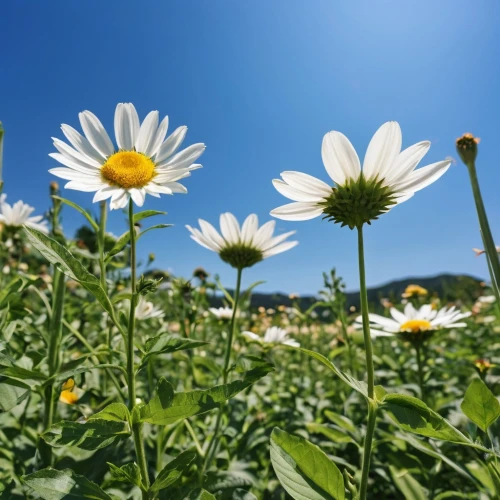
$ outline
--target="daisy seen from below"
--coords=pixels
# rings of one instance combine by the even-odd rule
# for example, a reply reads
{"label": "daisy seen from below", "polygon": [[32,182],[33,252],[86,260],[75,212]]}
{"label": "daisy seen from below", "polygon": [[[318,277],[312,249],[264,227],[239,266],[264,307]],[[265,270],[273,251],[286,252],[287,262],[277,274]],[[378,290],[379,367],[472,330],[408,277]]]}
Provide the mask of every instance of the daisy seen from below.
{"label": "daisy seen from below", "polygon": [[216,317],[220,320],[230,320],[232,317],[233,313],[233,309],[229,307],[221,307],[217,308],[211,307],[213,308],[209,308],[210,313]]}
{"label": "daisy seen from below", "polygon": [[397,122],[392,121],[382,125],[370,141],[363,163],[363,170],[356,151],[345,135],[336,131],[329,132],[324,137],[322,147],[322,157],[325,168],[336,186],[332,186],[303,172],[286,171],[281,174],[282,180],[278,179],[272,180],[277,191],[294,202],[272,210],[270,214],[280,219],[296,221],[312,219],[321,215],[343,226],[347,225],[352,229],[377,218],[395,205],[407,200],[416,192],[431,184],[444,174],[451,164],[451,160],[440,161],[418,169],[415,169],[430,147],[430,141],[422,141],[401,151],[402,139],[401,129]]}
{"label": "daisy seen from below", "polygon": [[[434,309],[430,304],[424,305],[417,309],[410,303],[406,303],[403,313],[392,306],[390,310],[391,318],[384,317],[376,314],[369,314],[371,325],[376,328],[371,328],[372,337],[401,336],[404,340],[415,341],[419,341],[428,338],[436,331],[445,328],[462,328],[468,325],[460,320],[470,317],[471,313],[458,311],[455,306],[449,307],[444,307],[439,310]],[[361,316],[356,319],[356,327],[362,328],[362,320]]]}
{"label": "daisy seen from below", "polygon": [[370,331],[364,255],[363,224],[369,224],[394,206],[407,200],[416,192],[431,184],[444,174],[451,164],[451,160],[444,160],[416,170],[417,166],[429,149],[431,142],[423,141],[401,151],[402,137],[399,123],[393,121],[383,124],[375,133],[368,146],[362,168],[358,155],[347,137],[338,131],[331,131],[324,136],[322,146],[322,157],[325,168],[333,182],[332,186],[310,175],[294,171],[281,172],[282,179],[272,180],[275,189],[293,202],[270,211],[271,215],[283,220],[297,221],[308,220],[320,216],[351,229],[357,229],[360,284],[360,298],[363,323],[367,379],[368,413],[359,492],[359,500],[366,500],[373,438],[376,424],[375,386],[372,343]]}
{"label": "daisy seen from below", "polygon": [[267,329],[263,337],[260,336],[250,331],[245,331],[241,334],[250,340],[258,342],[262,344],[282,344],[287,345],[293,347],[300,347],[300,343],[294,340],[289,337],[289,333],[284,329],[280,328],[276,326],[274,326]]}
{"label": "daisy seen from below", "polygon": [[48,222],[43,220],[43,215],[31,216],[35,208],[27,204],[20,200],[12,205],[6,202],[6,195],[2,194],[0,197],[0,223],[8,227],[20,227],[24,225],[37,230],[46,234],[48,233]]}
{"label": "daisy seen from below", "polygon": [[[202,246],[219,254],[222,260],[237,270],[237,277],[235,291],[230,304],[232,313],[229,325],[229,333],[226,338],[223,371],[223,384],[227,384],[231,370],[230,365],[232,350],[236,327],[243,269],[251,267],[266,258],[286,251],[297,245],[298,241],[285,241],[296,232],[292,231],[274,237],[275,221],[271,220],[260,227],[257,215],[253,213],[247,217],[241,226],[235,216],[230,213],[223,213],[220,217],[220,234],[211,224],[199,218],[200,229],[186,226],[193,240]],[[216,453],[222,421],[223,405],[218,413],[214,432],[211,439],[202,469],[202,473],[206,470]],[[212,314],[219,315],[212,309]]]}
{"label": "daisy seen from below", "polygon": [[114,128],[117,147],[116,148],[99,119],[89,111],[83,111],[78,115],[84,136],[67,124],[60,127],[69,143],[53,137],[53,143],[58,152],[49,155],[64,166],[50,169],[51,174],[70,181],[64,186],[69,189],[95,193],[93,201],[97,202],[110,199],[110,209],[124,208],[131,198],[138,207],[143,205],[147,194],[158,198],[162,194],[187,193],[186,188],[177,181],[189,176],[191,171],[202,166],[195,163],[205,149],[205,145],[201,143],[192,145],[178,152],[187,132],[187,127],[181,125],[166,139],[169,121],[167,116],[159,123],[159,111],[151,111],[141,124],[135,107],[130,103],[119,103],[116,108],[114,119]]}
{"label": "daisy seen from below", "polygon": [[299,241],[284,241],[296,232],[292,231],[274,237],[275,221],[270,221],[259,227],[257,215],[252,214],[247,217],[241,227],[234,215],[230,213],[225,213],[220,215],[220,233],[207,221],[199,219],[200,229],[194,228],[188,225],[186,226],[191,234],[191,238],[202,246],[218,253],[221,259],[235,268],[240,269],[250,267],[266,258],[286,251],[297,245]]}

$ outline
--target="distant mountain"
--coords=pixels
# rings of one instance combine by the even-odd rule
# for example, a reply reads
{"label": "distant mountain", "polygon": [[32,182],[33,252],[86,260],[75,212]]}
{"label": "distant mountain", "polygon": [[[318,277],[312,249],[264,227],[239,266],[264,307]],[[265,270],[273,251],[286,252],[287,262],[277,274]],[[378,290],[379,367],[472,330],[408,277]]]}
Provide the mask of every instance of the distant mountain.
{"label": "distant mountain", "polygon": [[[456,301],[469,302],[473,301],[482,293],[481,279],[466,275],[441,274],[433,277],[411,277],[394,281],[368,289],[368,300],[373,311],[380,307],[380,299],[386,298],[393,302],[398,303],[401,299],[401,295],[409,284],[417,284],[427,289],[430,297],[437,296],[446,302]],[[251,299],[251,307],[275,308],[280,305],[290,306],[293,301],[284,293],[264,293],[254,292]],[[358,310],[360,306],[359,297],[359,292],[346,292],[348,309],[353,306]],[[299,301],[302,311],[318,300],[316,296],[302,296]],[[215,299],[214,305],[222,304],[222,299]]]}

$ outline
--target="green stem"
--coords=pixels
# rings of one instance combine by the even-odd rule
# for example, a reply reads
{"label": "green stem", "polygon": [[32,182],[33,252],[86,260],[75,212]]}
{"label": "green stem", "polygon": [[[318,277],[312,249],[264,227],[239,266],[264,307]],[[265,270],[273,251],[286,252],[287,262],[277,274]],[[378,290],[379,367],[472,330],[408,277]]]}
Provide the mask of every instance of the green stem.
{"label": "green stem", "polygon": [[[237,310],[239,303],[240,291],[241,287],[242,269],[238,269],[237,276],[237,281],[234,298],[233,309],[230,326],[230,331],[227,342],[224,361],[223,376],[223,383],[226,384],[228,380],[230,359],[231,359],[232,347],[236,326],[236,320]],[[212,438],[208,445],[201,473],[201,477],[209,465],[217,449],[217,442],[219,438],[220,429],[222,422],[222,418],[224,407],[222,404],[218,413],[214,431]]]}
{"label": "green stem", "polygon": [[374,400],[374,373],[372,344],[370,330],[365,268],[364,257],[364,246],[362,226],[358,226],[358,246],[361,308],[363,324],[363,330],[366,358],[367,384],[367,389],[369,401],[368,417],[364,447],[362,466],[362,472],[360,488],[359,500],[366,500],[372,448],[372,444],[376,420],[376,404]]}
{"label": "green stem", "polygon": [[417,362],[418,368],[418,377],[421,396],[422,401],[426,403],[426,396],[424,380],[423,367],[423,362],[420,344],[416,343],[414,345],[416,353]]}
{"label": "green stem", "polygon": [[[56,268],[54,271],[53,281],[52,313],[49,326],[48,365],[49,373],[49,377],[56,375],[60,366],[60,354],[62,337],[63,315],[65,288],[65,275]],[[56,396],[53,383],[47,385],[44,392],[45,408],[43,425],[45,431],[52,426],[55,412]],[[44,441],[40,440],[40,451],[43,461],[46,466],[50,466],[52,462],[52,449]]]}
{"label": "green stem", "polygon": [[[130,311],[129,316],[127,338],[127,350],[126,354],[127,358],[127,374],[129,409],[132,411],[136,403],[135,371],[134,362],[134,344],[135,322],[135,311],[138,297],[136,289],[136,283],[137,279],[136,272],[136,236],[134,222],[133,220],[134,216],[133,202],[130,198],[129,207],[130,254],[131,286]],[[137,461],[141,472],[142,482],[146,490],[143,493],[143,500],[148,498],[147,491],[150,485],[147,463],[142,434],[142,424],[137,423],[132,426],[134,444],[136,453]]]}
{"label": "green stem", "polygon": [[107,290],[106,273],[106,266],[104,257],[105,243],[105,235],[107,216],[107,208],[106,201],[102,201],[100,204],[100,218],[98,238],[99,259],[100,275],[100,282],[102,287],[105,291]]}
{"label": "green stem", "polygon": [[493,290],[497,299],[497,306],[500,307],[500,260],[497,252],[486,213],[480,189],[475,166],[475,162],[471,161],[466,164],[468,169],[472,189],[481,232],[486,254],[488,261]]}

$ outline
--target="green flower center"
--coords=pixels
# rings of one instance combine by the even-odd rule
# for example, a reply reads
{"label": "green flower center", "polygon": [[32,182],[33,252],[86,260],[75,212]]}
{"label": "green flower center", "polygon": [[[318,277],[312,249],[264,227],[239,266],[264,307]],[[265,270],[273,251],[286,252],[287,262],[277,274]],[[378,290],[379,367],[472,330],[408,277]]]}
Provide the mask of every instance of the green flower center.
{"label": "green flower center", "polygon": [[250,267],[264,259],[261,250],[241,244],[235,244],[226,247],[220,251],[219,255],[222,260],[235,268],[240,269]]}
{"label": "green flower center", "polygon": [[357,180],[349,179],[345,185],[333,187],[332,192],[329,197],[319,204],[323,209],[324,217],[337,223],[340,223],[342,227],[347,225],[351,229],[360,227],[366,223],[371,224],[371,220],[376,220],[382,214],[388,211],[396,202],[393,191],[388,187],[383,185],[383,180],[373,179],[367,181],[362,174]]}

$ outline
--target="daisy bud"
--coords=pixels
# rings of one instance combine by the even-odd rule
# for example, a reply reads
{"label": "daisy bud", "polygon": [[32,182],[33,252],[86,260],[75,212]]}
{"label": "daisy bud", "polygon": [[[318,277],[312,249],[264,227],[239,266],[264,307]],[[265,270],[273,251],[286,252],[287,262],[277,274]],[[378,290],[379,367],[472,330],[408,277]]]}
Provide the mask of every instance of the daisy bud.
{"label": "daisy bud", "polygon": [[56,181],[52,181],[49,186],[50,188],[50,194],[53,195],[58,195],[59,191],[59,185]]}
{"label": "daisy bud", "polygon": [[474,365],[477,370],[480,374],[486,374],[492,366],[492,365],[488,360],[484,359],[478,359],[474,361]]}
{"label": "daisy bud", "polygon": [[470,133],[466,133],[461,137],[456,140],[456,145],[457,151],[460,157],[465,164],[474,163],[477,155],[478,149],[477,145],[480,143],[480,139],[475,137]]}

